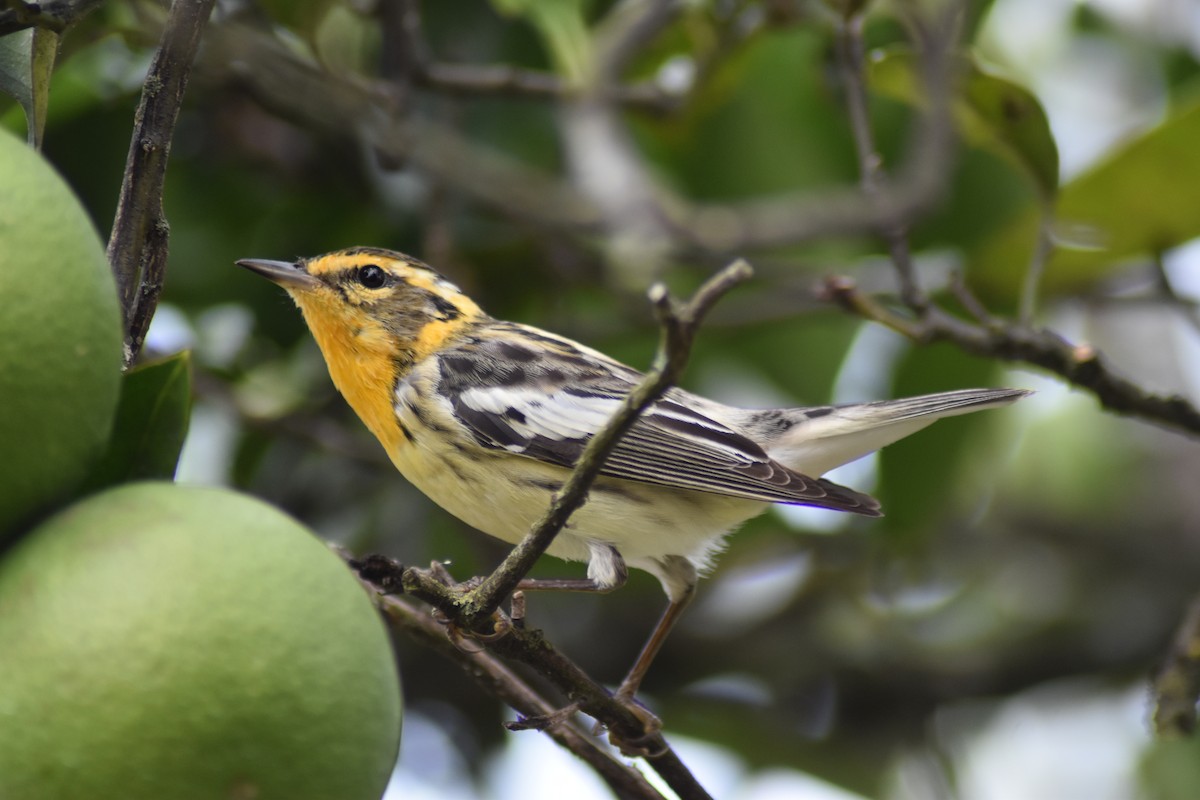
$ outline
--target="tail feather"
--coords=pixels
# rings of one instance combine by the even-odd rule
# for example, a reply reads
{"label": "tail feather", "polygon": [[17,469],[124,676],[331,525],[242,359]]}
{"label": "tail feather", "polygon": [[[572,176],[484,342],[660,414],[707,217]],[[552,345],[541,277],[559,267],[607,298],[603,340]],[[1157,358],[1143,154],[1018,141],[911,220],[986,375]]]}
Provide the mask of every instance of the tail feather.
{"label": "tail feather", "polygon": [[920,430],[940,418],[1008,405],[1032,392],[1019,389],[968,389],[901,399],[846,405],[758,412],[759,417],[748,422],[763,432],[757,437],[773,459],[802,474],[818,477],[833,468],[857,459]]}
{"label": "tail feather", "polygon": [[1029,390],[1015,389],[967,389],[892,400],[875,401],[867,403],[836,406],[832,409],[846,416],[866,420],[877,419],[883,424],[918,417],[933,415],[934,419],[1008,405],[1025,396],[1033,393]]}

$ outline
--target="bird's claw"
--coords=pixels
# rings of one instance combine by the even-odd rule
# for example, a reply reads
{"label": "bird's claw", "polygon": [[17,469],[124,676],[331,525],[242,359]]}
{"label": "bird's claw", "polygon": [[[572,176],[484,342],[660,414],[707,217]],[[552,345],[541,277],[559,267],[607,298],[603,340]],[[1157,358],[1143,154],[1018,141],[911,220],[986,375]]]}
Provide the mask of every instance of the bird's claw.
{"label": "bird's claw", "polygon": [[496,641],[508,635],[514,627],[513,621],[502,611],[498,610],[492,615],[493,629],[489,632],[479,632],[462,627],[449,618],[441,609],[433,609],[432,614],[434,620],[445,627],[448,639],[460,650],[467,653],[480,653],[486,648],[481,645]]}
{"label": "bird's claw", "polygon": [[[612,697],[631,713],[641,725],[641,731],[632,737],[626,733],[620,733],[610,728],[608,732],[609,740],[624,756],[632,758],[654,758],[666,752],[667,746],[660,735],[663,727],[661,720],[637,700],[633,695],[619,691]],[[602,724],[598,722],[593,730],[593,735],[600,735],[603,730]]]}

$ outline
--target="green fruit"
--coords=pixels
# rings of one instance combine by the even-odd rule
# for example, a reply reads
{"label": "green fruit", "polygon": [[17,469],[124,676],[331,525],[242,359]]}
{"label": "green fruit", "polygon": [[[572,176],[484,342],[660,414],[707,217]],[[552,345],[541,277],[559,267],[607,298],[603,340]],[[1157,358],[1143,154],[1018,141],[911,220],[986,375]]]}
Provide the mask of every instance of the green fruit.
{"label": "green fruit", "polygon": [[126,485],[81,501],[29,533],[0,563],[0,798],[7,800],[243,800],[376,800],[386,785],[397,752],[401,711],[398,675],[386,630],[368,595],[337,556],[292,519],[254,499],[224,490],[180,487],[166,482]]}
{"label": "green fruit", "polygon": [[9,537],[20,524],[69,493],[82,480],[107,443],[117,401],[122,360],[122,334],[115,287],[99,237],[71,190],[41,156],[10,134],[0,130],[0,294],[4,306],[0,318],[0,395],[5,413],[0,414],[0,543]]}

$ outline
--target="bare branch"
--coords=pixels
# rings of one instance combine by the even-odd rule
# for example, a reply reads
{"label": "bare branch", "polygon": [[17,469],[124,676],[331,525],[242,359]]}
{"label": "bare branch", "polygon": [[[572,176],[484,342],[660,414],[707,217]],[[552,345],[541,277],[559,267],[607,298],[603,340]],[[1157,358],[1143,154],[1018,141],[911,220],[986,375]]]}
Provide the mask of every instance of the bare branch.
{"label": "bare branch", "polygon": [[116,277],[126,327],[125,346],[125,366],[131,365],[137,357],[157,304],[164,277],[168,252],[169,228],[162,206],[163,189],[172,136],[203,28],[216,0],[175,1],[171,7],[158,49],[147,74],[138,108],[115,219],[107,250],[108,259]]}
{"label": "bare branch", "polygon": [[[524,716],[549,716],[556,709],[507,666],[485,650],[469,651],[458,647],[446,636],[445,627],[434,620],[430,614],[396,597],[376,595],[376,601],[392,628],[407,635],[459,665],[485,692],[498,698]],[[645,800],[660,800],[661,796],[646,780],[640,772],[615,758],[592,738],[572,724],[564,723],[544,730],[554,741],[583,760],[599,774],[618,797]],[[377,592],[377,586],[367,585]]]}
{"label": "bare branch", "polygon": [[[643,748],[645,760],[663,779],[681,800],[712,800],[708,794],[668,745],[659,731],[646,731],[644,721],[627,706],[615,700],[607,690],[545,640],[541,632],[502,624],[486,637],[486,648],[496,655],[526,664],[562,692],[569,702],[601,723],[616,741],[636,742]],[[403,591],[429,603],[446,615],[452,625],[459,610],[460,594],[438,581],[430,572],[405,567],[385,557],[371,556],[360,562],[350,562],[362,578],[386,595]],[[385,604],[400,602],[397,598],[386,596],[379,601]],[[566,723],[560,715],[552,713],[558,720],[550,729]]]}
{"label": "bare branch", "polygon": [[[1005,361],[1030,364],[1046,370],[1081,388],[1091,391],[1105,408],[1117,413],[1135,416],[1165,427],[1200,437],[1200,410],[1181,395],[1164,396],[1151,393],[1113,372],[1094,348],[1085,344],[1072,344],[1054,332],[1024,326],[992,317],[990,323],[972,323],[950,314],[935,306],[928,306],[919,320],[897,313],[858,291],[853,281],[842,276],[827,279],[822,289],[823,296],[858,316],[880,323],[919,343],[950,342],[973,354]],[[976,300],[973,307],[982,308]]]}
{"label": "bare branch", "polygon": [[[865,78],[865,66],[862,13],[856,13],[839,20],[837,35],[838,68],[846,94],[847,110],[860,166],[860,183],[864,196],[877,199],[886,191],[890,182],[876,145],[870,123]],[[951,44],[947,37],[931,37],[922,50],[922,63],[926,87],[933,109],[925,134],[939,144],[951,142],[947,133],[951,126],[948,113],[949,97],[948,78],[945,73],[950,66],[945,55]],[[929,300],[919,283],[912,261],[907,232],[912,213],[881,220],[878,231],[886,243],[898,277],[901,297],[906,304],[919,312],[928,305]],[[937,156],[947,162],[952,162],[951,149],[947,148]]]}
{"label": "bare branch", "polygon": [[[416,76],[416,83],[430,89],[451,95],[499,95],[536,100],[562,100],[570,93],[558,76],[544,72],[516,68],[506,65],[473,65],[438,62],[426,65]],[[651,83],[610,86],[605,93],[605,99],[636,109],[659,113],[675,108],[678,100]]]}

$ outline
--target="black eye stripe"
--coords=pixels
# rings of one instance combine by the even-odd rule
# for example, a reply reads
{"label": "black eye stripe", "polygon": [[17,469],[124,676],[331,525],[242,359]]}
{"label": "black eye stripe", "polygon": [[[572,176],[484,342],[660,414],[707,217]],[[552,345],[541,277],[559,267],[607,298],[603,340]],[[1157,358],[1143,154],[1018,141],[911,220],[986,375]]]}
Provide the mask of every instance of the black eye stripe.
{"label": "black eye stripe", "polygon": [[372,289],[380,288],[386,284],[388,276],[386,272],[380,267],[374,264],[370,264],[360,267],[357,273],[357,277],[360,284],[367,288]]}

